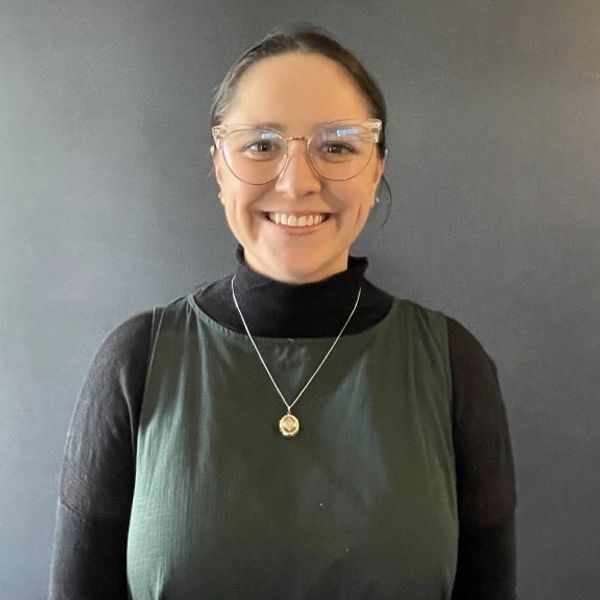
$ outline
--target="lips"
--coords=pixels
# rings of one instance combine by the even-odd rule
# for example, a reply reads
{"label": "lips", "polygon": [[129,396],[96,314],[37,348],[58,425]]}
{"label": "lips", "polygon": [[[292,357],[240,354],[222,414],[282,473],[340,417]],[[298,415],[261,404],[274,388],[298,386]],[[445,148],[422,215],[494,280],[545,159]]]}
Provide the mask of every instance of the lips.
{"label": "lips", "polygon": [[309,229],[318,226],[330,217],[330,213],[309,212],[301,213],[265,212],[264,216],[272,223],[294,229]]}

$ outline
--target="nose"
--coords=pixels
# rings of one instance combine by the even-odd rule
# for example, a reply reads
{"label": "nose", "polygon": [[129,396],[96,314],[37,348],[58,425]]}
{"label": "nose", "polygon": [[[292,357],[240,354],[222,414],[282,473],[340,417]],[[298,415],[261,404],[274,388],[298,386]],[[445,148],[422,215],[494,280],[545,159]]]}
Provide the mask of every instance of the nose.
{"label": "nose", "polygon": [[321,181],[318,175],[314,171],[309,161],[307,146],[304,139],[290,140],[288,143],[288,155],[287,162],[276,181],[275,189],[294,198],[299,198],[310,193],[315,193],[320,191],[321,187]]}

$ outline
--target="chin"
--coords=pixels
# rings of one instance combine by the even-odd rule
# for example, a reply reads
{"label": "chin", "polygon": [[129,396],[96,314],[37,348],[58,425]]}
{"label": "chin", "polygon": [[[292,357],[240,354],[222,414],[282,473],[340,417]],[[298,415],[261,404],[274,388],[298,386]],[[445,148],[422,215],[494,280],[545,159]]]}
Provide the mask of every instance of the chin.
{"label": "chin", "polygon": [[321,263],[309,263],[305,261],[289,261],[284,264],[280,262],[277,266],[277,270],[273,269],[273,273],[277,273],[277,278],[292,283],[308,283],[322,280],[330,276],[340,270],[333,270],[329,265]]}

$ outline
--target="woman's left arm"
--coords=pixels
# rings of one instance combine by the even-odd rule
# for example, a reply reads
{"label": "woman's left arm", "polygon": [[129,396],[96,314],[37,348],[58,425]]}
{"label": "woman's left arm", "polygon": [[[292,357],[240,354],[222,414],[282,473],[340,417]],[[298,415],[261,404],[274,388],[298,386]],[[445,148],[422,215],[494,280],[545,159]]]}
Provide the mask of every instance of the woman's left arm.
{"label": "woman's left arm", "polygon": [[495,364],[474,336],[456,320],[447,317],[449,348],[453,387],[453,434],[456,464],[459,530],[458,562],[452,600],[516,600],[516,559],[515,526],[516,492],[512,449],[505,407],[502,397]]}

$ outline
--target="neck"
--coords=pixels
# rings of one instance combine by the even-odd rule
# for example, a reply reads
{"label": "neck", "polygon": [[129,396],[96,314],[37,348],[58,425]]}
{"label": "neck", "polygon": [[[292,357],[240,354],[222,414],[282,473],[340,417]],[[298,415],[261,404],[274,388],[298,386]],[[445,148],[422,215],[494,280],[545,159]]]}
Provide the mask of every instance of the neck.
{"label": "neck", "polygon": [[[367,257],[348,256],[348,269],[316,282],[297,284],[283,282],[270,278],[251,269],[246,263],[242,246],[238,245],[236,253],[237,264],[234,283],[235,294],[240,308],[252,336],[301,338],[312,337],[336,337],[349,316],[356,301],[359,289],[362,288],[359,304],[343,335],[361,331],[373,325],[387,314],[393,297],[369,283],[364,276],[368,263]],[[197,304],[213,318],[229,328],[242,333],[246,332],[234,303],[231,291],[231,277],[227,277],[202,287],[195,295]]]}

